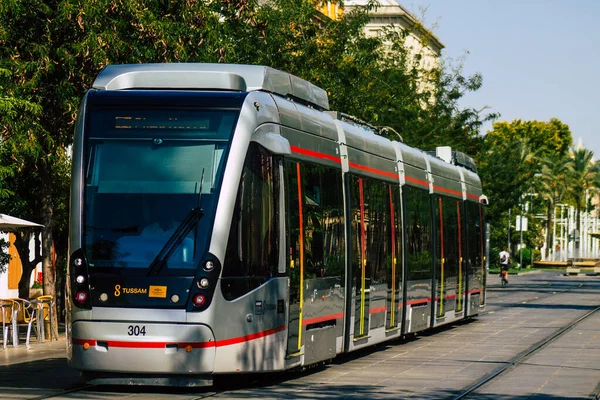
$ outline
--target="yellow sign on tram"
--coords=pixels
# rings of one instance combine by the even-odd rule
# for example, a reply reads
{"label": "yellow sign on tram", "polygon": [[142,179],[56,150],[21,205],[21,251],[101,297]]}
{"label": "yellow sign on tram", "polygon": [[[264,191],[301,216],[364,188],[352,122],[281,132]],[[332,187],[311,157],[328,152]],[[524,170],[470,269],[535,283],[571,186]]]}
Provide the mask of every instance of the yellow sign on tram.
{"label": "yellow sign on tram", "polygon": [[167,294],[167,286],[149,286],[149,297],[158,298],[166,298]]}

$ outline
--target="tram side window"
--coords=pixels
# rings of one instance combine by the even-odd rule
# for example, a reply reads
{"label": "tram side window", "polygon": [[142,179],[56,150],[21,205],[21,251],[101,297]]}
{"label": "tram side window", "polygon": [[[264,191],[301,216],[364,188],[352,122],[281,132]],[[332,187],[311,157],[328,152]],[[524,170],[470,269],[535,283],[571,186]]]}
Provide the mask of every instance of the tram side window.
{"label": "tram side window", "polygon": [[321,195],[321,204],[320,211],[315,214],[321,218],[323,257],[323,267],[317,272],[316,276],[329,277],[340,277],[344,276],[345,264],[344,207],[342,185],[342,177],[341,170],[336,170],[324,167],[315,167],[319,174],[319,179]]}
{"label": "tram side window", "polygon": [[[351,206],[351,215],[353,215],[352,230],[353,258],[353,269],[355,277],[361,277],[361,259],[366,261],[366,276],[371,284],[378,284],[387,282],[392,268],[392,241],[390,184],[365,177],[350,176]],[[363,254],[363,239],[361,229],[361,221],[364,221],[365,236],[364,240],[365,254]]]}
{"label": "tram side window", "polygon": [[[445,261],[444,266],[444,274],[446,278],[458,276],[458,240],[459,236],[458,231],[458,213],[457,202],[460,207],[460,201],[449,197],[440,196],[437,200],[438,200],[436,223],[439,223],[439,198],[442,202],[443,239],[444,247],[444,257]],[[438,254],[440,254],[441,240],[437,240]],[[438,226],[438,235],[442,235]]]}
{"label": "tram side window", "polygon": [[471,202],[466,202],[467,216],[467,229],[468,251],[468,259],[469,267],[473,272],[471,273],[478,273],[481,268],[483,255],[482,248],[482,216],[480,206],[479,204]]}
{"label": "tram side window", "polygon": [[264,283],[277,272],[278,254],[278,209],[279,187],[277,167],[272,155],[255,143],[251,143],[246,158],[241,178],[236,202],[233,214],[222,276],[222,291],[225,298],[231,300],[238,298]]}
{"label": "tram side window", "polygon": [[[287,161],[285,167],[287,176],[286,195],[288,214],[288,232],[289,264],[290,274],[296,277],[302,262],[304,266],[305,277],[309,279],[325,277],[340,277],[344,275],[344,209],[341,184],[342,182],[341,171],[308,163],[300,163],[293,161]],[[302,218],[303,252],[300,251],[300,218]],[[298,195],[299,189],[303,195]],[[301,254],[305,258],[300,260]]]}
{"label": "tram side window", "polygon": [[430,197],[428,191],[407,186],[403,186],[403,192],[405,197],[406,211],[406,241],[407,267],[407,280],[416,280],[431,279],[431,252],[432,242]]}

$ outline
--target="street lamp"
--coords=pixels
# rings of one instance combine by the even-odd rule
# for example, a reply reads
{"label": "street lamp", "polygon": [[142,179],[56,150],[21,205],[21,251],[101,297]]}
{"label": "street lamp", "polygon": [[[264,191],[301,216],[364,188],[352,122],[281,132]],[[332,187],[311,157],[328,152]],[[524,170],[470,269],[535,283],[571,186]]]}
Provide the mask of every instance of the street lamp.
{"label": "street lamp", "polygon": [[523,227],[524,229],[523,222],[523,207],[524,209],[523,200],[523,195],[521,195],[521,203],[519,221],[520,239],[520,243],[519,250],[520,254],[519,269],[522,268],[523,248]]}

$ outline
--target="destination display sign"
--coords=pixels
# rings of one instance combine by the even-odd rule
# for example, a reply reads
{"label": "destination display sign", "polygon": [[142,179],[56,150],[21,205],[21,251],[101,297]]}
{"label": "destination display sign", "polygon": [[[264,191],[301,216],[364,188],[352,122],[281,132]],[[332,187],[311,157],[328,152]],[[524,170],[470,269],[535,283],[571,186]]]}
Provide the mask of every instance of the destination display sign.
{"label": "destination display sign", "polygon": [[210,120],[207,118],[189,118],[181,117],[151,116],[115,116],[114,121],[114,129],[146,129],[150,130],[154,129],[167,130],[171,129],[182,130],[208,130],[210,125]]}

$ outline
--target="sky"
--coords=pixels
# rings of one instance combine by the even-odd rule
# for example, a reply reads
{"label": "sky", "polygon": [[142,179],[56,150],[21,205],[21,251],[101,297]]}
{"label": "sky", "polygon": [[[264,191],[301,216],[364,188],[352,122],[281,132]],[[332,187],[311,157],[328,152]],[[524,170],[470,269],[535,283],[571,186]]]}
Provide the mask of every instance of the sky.
{"label": "sky", "polygon": [[[583,147],[593,151],[596,159],[600,158],[600,0],[399,0],[400,4],[424,22],[445,46],[441,57],[458,63],[462,58],[464,74],[482,73],[483,85],[481,89],[464,97],[459,106],[478,110],[486,106],[492,107],[481,112],[497,112],[501,114],[498,121],[529,120],[547,121],[555,117],[569,126],[576,147],[580,139]],[[490,124],[486,124],[482,133],[492,128]]]}

